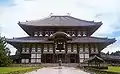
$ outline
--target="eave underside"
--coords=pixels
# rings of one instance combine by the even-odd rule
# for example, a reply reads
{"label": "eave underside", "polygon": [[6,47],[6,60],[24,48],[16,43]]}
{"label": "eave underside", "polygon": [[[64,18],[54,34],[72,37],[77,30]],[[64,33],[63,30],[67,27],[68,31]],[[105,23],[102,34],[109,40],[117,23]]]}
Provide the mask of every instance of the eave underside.
{"label": "eave underside", "polygon": [[60,31],[58,30],[67,31],[71,30],[76,31],[80,31],[78,30],[84,31],[88,31],[89,30],[88,36],[89,34],[89,36],[93,34],[101,25],[97,25],[83,26],[33,26],[29,25],[19,24],[20,27],[30,36],[32,36],[33,32],[40,31]]}
{"label": "eave underside", "polygon": [[[113,39],[104,38],[90,37],[73,37],[72,40],[66,42],[69,43],[109,43],[110,44],[115,42],[117,40]],[[7,42],[18,43],[48,43],[46,42],[51,43],[55,42],[53,41],[49,41],[48,38],[50,37],[21,37],[21,38],[7,39],[6,40]]]}
{"label": "eave underside", "polygon": [[[70,43],[75,44],[73,43],[78,44],[100,44],[102,49],[111,44],[115,42],[117,40],[113,39],[102,38],[92,37],[74,37],[74,39],[73,37],[71,41],[67,41],[67,43]],[[7,39],[6,40],[7,42],[15,47],[20,44],[27,43],[43,43],[41,44],[48,43],[54,43],[54,41],[50,41],[49,42],[48,37],[21,37],[21,38]]]}

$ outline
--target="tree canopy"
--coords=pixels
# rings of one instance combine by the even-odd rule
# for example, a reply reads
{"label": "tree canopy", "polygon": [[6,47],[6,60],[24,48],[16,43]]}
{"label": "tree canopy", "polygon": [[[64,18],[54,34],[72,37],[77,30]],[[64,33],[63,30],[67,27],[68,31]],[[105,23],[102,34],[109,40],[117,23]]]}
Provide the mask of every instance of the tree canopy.
{"label": "tree canopy", "polygon": [[111,55],[120,56],[120,51],[115,51],[117,52],[112,52]]}
{"label": "tree canopy", "polygon": [[7,44],[5,40],[5,37],[0,37],[0,66],[9,66],[11,63],[11,59],[9,58],[10,52],[9,48],[6,47]]}

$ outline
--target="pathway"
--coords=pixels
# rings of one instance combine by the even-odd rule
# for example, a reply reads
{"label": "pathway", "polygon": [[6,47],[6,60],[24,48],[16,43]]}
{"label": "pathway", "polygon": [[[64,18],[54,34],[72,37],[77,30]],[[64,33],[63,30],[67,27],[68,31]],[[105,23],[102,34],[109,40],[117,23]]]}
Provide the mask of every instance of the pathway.
{"label": "pathway", "polygon": [[77,69],[73,67],[62,67],[61,69],[57,67],[45,67],[47,68],[43,68],[29,73],[25,73],[28,74],[91,74],[86,72],[85,72],[79,69]]}

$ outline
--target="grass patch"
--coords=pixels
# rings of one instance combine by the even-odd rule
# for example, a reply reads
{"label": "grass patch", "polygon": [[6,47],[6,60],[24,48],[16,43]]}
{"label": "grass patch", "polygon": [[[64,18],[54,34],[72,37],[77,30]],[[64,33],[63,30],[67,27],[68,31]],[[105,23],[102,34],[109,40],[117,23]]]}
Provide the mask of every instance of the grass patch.
{"label": "grass patch", "polygon": [[108,66],[108,69],[103,69],[93,68],[87,67],[86,66],[85,71],[95,74],[93,73],[98,74],[120,74],[120,67],[116,66]]}
{"label": "grass patch", "polygon": [[114,66],[110,66],[107,68],[109,69],[104,71],[112,72],[116,72],[120,73],[120,67]]}
{"label": "grass patch", "polygon": [[0,67],[0,74],[25,74],[23,73],[27,72],[41,68],[39,67]]}

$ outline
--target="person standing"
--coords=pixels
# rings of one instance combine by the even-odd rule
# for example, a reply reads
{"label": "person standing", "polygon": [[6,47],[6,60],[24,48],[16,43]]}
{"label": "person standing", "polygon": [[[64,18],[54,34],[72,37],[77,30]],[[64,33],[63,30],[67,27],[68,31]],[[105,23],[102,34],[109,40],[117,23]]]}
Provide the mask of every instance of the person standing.
{"label": "person standing", "polygon": [[59,60],[59,66],[63,65],[62,64],[62,60],[60,58]]}

